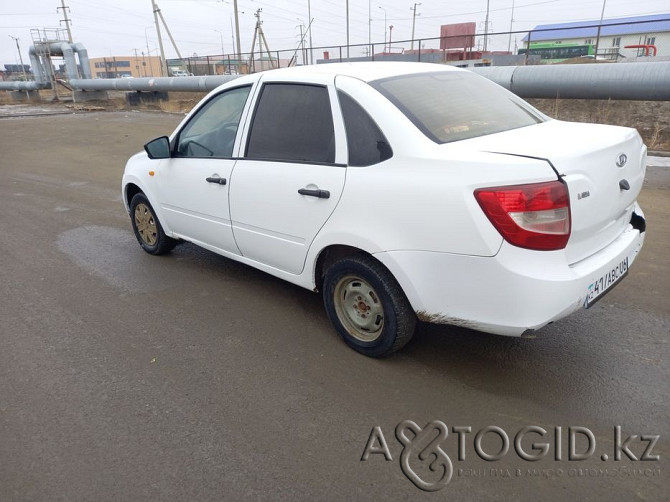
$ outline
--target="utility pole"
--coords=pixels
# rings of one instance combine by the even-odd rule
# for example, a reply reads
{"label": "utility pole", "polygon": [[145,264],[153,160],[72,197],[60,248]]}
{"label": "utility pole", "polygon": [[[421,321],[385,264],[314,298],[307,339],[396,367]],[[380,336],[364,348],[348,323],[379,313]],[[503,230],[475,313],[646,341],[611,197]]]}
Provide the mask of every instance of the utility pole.
{"label": "utility pole", "polygon": [[232,54],[237,55],[235,40],[235,36],[233,26],[232,16],[229,18],[230,24],[231,41],[232,45]]}
{"label": "utility pole", "polygon": [[158,19],[159,17],[166,31],[179,60],[183,59],[169,28],[164,18],[160,9],[154,0],[152,0],[152,4],[157,33],[161,55],[162,63],[161,65],[162,75],[164,71],[165,76],[168,76],[167,63],[163,46],[159,23]]}
{"label": "utility pole", "polygon": [[143,70],[142,75],[143,77],[147,77],[147,72],[145,55],[144,51],[141,51],[142,57],[142,64]]}
{"label": "utility pole", "polygon": [[378,8],[384,11],[384,48],[383,52],[386,52],[386,44],[387,40],[386,36],[387,28],[387,12],[385,8],[380,6]]}
{"label": "utility pole", "polygon": [[389,40],[388,44],[389,48],[389,53],[391,52],[392,30],[394,26],[392,25],[390,25],[389,28]]}
{"label": "utility pole", "polygon": [[301,52],[303,65],[309,64],[308,63],[304,41],[304,37],[305,35],[303,31],[305,27],[303,23],[301,22],[302,23],[298,26],[300,30],[300,40],[299,47],[301,48]]}
{"label": "utility pole", "polygon": [[265,50],[268,56],[271,69],[274,68],[274,64],[270,50],[262,28],[262,22],[260,18],[260,13],[262,12],[262,8],[259,8],[254,15],[257,19],[256,25],[252,41],[251,54],[251,58],[252,68],[254,72],[255,70],[254,51],[256,39],[258,36],[259,44],[259,52],[262,58],[263,50],[263,46],[265,46]]}
{"label": "utility pole", "polygon": [[311,16],[311,0],[308,0],[308,18],[309,26],[308,24],[309,40],[310,62],[310,64],[314,64],[313,58],[313,54],[312,31],[312,24],[313,20]]}
{"label": "utility pole", "polygon": [[[235,30],[236,38],[237,54],[238,66],[242,65],[241,64],[241,50],[240,39],[239,20],[238,5],[237,0],[233,0],[234,6],[234,10]],[[237,71],[241,73],[241,67],[239,67]]]}
{"label": "utility pole", "polygon": [[[146,48],[147,50],[146,55],[149,59],[149,68],[151,73],[151,77],[155,76],[154,75],[153,70],[153,64],[151,58],[151,53],[147,31],[147,29],[151,28],[151,26],[147,26],[146,28],[145,26],[145,34]],[[143,65],[145,68],[145,75],[143,76],[147,76],[146,73],[146,62],[144,59],[144,51],[143,54]],[[162,62],[160,66],[162,73]]]}
{"label": "utility pole", "polygon": [[135,48],[132,50],[134,51],[135,61],[135,67],[137,74],[138,77],[141,77],[141,72],[140,74],[139,65],[138,50],[139,49]]}
{"label": "utility pole", "polygon": [[161,76],[168,76],[167,67],[167,62],[165,58],[165,54],[162,39],[158,17],[159,10],[155,2],[155,0],[151,0],[157,34],[160,52],[161,64]]}
{"label": "utility pole", "polygon": [[[416,16],[421,14],[417,14],[416,10],[418,5],[423,5],[420,3],[414,3],[413,7],[409,9],[413,11],[412,29],[411,38],[411,46],[410,50],[413,50],[414,44],[415,30],[415,26]],[[419,46],[419,50],[421,49]]]}
{"label": "utility pole", "polygon": [[215,29],[214,31],[219,33],[220,37],[221,51],[222,56],[225,54],[223,38],[223,33],[219,30]]}
{"label": "utility pole", "polygon": [[349,0],[346,0],[346,33],[347,55],[347,61],[349,61],[349,47],[350,41],[349,20]]}
{"label": "utility pole", "polygon": [[514,16],[514,12],[515,2],[516,1],[512,0],[512,4],[511,13],[509,34],[508,43],[508,52],[512,51],[511,50],[511,41],[513,28]]}
{"label": "utility pole", "polygon": [[24,78],[24,81],[27,81],[27,77],[20,49],[19,43],[19,39],[20,38],[9,35],[10,38],[14,39],[15,42],[17,47],[17,50],[19,54],[19,58],[21,66],[22,73]]}
{"label": "utility pole", "polygon": [[174,49],[177,54],[178,57],[181,61],[182,57],[182,56],[179,50],[168,26],[159,8],[158,10],[158,14],[161,20],[170,40]]}
{"label": "utility pole", "polygon": [[68,18],[69,6],[65,6],[65,0],[61,0],[61,7],[57,7],[57,12],[62,9],[64,18],[61,22],[65,22],[68,35],[68,40],[71,45],[73,43],[73,39],[70,27],[71,20]]}
{"label": "utility pole", "polygon": [[371,41],[371,26],[372,22],[371,13],[371,0],[368,0],[368,46],[372,47],[370,46],[372,45]]}
{"label": "utility pole", "polygon": [[597,62],[598,50],[600,37],[602,21],[603,21],[606,4],[606,0],[603,0],[603,4],[601,14],[600,21],[598,26],[597,35],[594,54],[594,61]]}
{"label": "utility pole", "polygon": [[488,38],[489,19],[490,11],[490,0],[487,0],[487,5],[485,21],[484,36],[483,52],[487,52]]}

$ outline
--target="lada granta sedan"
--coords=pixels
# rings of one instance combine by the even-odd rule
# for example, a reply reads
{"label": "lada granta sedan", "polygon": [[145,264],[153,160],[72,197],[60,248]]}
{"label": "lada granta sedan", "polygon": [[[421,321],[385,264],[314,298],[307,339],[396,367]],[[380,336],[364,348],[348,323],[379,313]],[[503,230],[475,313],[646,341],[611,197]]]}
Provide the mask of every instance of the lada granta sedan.
{"label": "lada granta sedan", "polygon": [[128,161],[122,181],[123,199],[140,246],[150,254],[168,253],[180,240],[189,242],[323,294],[326,312],[343,341],[367,356],[383,356],[398,350],[411,339],[417,320],[456,325],[503,335],[518,336],[594,304],[626,275],[644,243],[645,219],[636,201],[645,175],[646,148],[635,129],[554,121],[503,88],[468,71],[429,63],[379,63],[330,64],[275,70],[236,78],[213,91],[199,103],[170,136],[157,138]]}

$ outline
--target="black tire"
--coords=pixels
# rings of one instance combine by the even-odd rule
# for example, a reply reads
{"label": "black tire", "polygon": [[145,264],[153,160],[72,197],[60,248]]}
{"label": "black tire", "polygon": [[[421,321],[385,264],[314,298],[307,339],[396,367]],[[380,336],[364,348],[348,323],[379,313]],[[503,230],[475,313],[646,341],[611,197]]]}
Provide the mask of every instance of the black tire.
{"label": "black tire", "polygon": [[326,312],[341,338],[353,349],[367,356],[374,357],[384,357],[402,348],[413,336],[416,325],[416,316],[402,289],[390,272],[378,261],[368,255],[357,255],[342,259],[331,266],[326,272],[323,287],[323,295]]}
{"label": "black tire", "polygon": [[174,248],[178,241],[167,236],[164,232],[159,220],[156,216],[154,210],[146,196],[142,193],[137,193],[132,199],[130,205],[130,218],[135,235],[142,248],[148,253],[154,255],[159,255],[168,253]]}

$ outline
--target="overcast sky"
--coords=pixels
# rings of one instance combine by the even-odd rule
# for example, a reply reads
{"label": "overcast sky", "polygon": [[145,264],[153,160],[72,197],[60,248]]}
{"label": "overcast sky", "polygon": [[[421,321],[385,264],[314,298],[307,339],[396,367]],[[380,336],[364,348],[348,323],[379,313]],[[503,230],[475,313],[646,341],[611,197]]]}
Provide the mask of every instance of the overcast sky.
{"label": "overcast sky", "polygon": [[[67,0],[74,41],[83,43],[91,57],[130,55],[136,50],[156,54],[157,38],[150,0]],[[226,53],[232,53],[233,46],[231,28],[233,13],[233,0],[156,0],[183,56],[220,54],[222,46]],[[238,0],[242,52],[250,52],[255,23],[254,13],[260,8],[264,32],[271,50],[294,49],[299,41],[300,24],[308,25],[308,0],[273,2],[269,0]],[[28,48],[32,43],[30,28],[56,28],[63,17],[60,0],[4,0],[0,12],[0,65],[19,62],[14,37],[19,37],[24,61],[28,65]],[[368,43],[370,17],[372,42],[383,44],[388,32],[384,25],[394,25],[392,33],[393,41],[411,38],[413,0],[358,1],[349,0],[350,43]],[[599,19],[604,0],[514,0],[514,30],[530,29],[539,24]],[[416,8],[416,37],[438,37],[440,24],[476,22],[479,31],[483,32],[487,0],[455,1],[423,0]],[[346,44],[346,0],[311,0],[313,47]],[[605,19],[638,15],[670,13],[670,0],[606,0]],[[513,0],[490,0],[490,32],[509,31]],[[507,49],[508,37],[499,37],[488,43],[491,49]],[[167,58],[177,57],[163,31]],[[426,47],[438,47],[438,42],[426,42]],[[362,49],[356,49],[351,55],[360,55]]]}

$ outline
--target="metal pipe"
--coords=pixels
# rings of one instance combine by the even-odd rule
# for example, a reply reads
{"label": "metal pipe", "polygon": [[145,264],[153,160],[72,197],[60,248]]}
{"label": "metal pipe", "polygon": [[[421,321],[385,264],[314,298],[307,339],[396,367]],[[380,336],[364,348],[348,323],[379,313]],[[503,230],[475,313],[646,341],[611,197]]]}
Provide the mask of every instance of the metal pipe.
{"label": "metal pipe", "polygon": [[50,54],[55,55],[60,55],[64,58],[66,74],[69,81],[80,77],[77,70],[77,66],[72,45],[66,42],[54,42],[48,44]]}
{"label": "metal pipe", "polygon": [[505,67],[477,67],[470,70],[497,83],[523,98],[610,99],[616,99],[662,101],[670,100],[670,62],[638,62],[634,63],[610,63],[571,65],[548,65]]}
{"label": "metal pipe", "polygon": [[33,71],[34,81],[39,84],[44,84],[47,79],[45,78],[44,69],[40,59],[37,53],[35,46],[31,46],[29,49],[29,57]]}
{"label": "metal pipe", "polygon": [[80,69],[81,67],[81,76],[85,79],[91,79],[92,77],[89,59],[87,51],[83,44],[79,43],[74,43],[72,46],[73,51],[78,54]]}
{"label": "metal pipe", "polygon": [[626,45],[622,48],[627,49],[645,49],[645,56],[649,57],[650,53],[650,50],[653,51],[653,56],[657,56],[657,48],[655,45],[647,44],[635,44],[633,45]]}
{"label": "metal pipe", "polygon": [[14,81],[12,82],[0,82],[0,90],[9,91],[33,91],[43,89],[48,87],[48,85],[44,83],[40,83],[35,81]]}
{"label": "metal pipe", "polygon": [[70,86],[74,89],[83,90],[108,90],[131,91],[179,91],[188,92],[192,91],[199,92],[210,91],[222,84],[239,77],[238,75],[223,75],[219,76],[164,77],[150,78],[137,78],[95,79],[91,80],[85,79],[76,79],[69,82]]}
{"label": "metal pipe", "polygon": [[[638,62],[634,63],[616,63],[505,67],[478,67],[470,70],[493,81],[524,98],[613,99],[670,101],[670,62]],[[160,91],[208,91],[239,77],[236,75],[217,76],[99,79],[75,79],[70,81],[71,87],[81,90]],[[37,81],[40,65],[32,60],[36,57],[31,47],[31,62],[35,71],[36,82],[0,82],[0,90],[34,90],[47,87],[48,83]]]}
{"label": "metal pipe", "polygon": [[[77,53],[81,70],[81,76],[85,79],[92,79],[89,59],[85,46],[80,43],[70,44],[66,42],[55,42],[48,44],[49,53],[56,55],[62,55],[65,61],[65,67],[68,80],[75,80],[79,78],[79,72],[76,60],[73,54]],[[34,45],[29,48],[29,57],[33,71],[36,87],[31,84],[25,90],[32,90],[45,88],[49,88],[49,80],[46,75],[46,71],[38,54],[37,48]],[[0,86],[0,90],[6,89],[6,86]],[[42,44],[43,48],[47,48],[47,44]]]}

